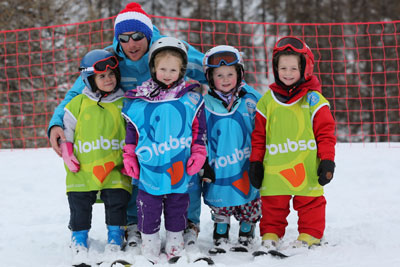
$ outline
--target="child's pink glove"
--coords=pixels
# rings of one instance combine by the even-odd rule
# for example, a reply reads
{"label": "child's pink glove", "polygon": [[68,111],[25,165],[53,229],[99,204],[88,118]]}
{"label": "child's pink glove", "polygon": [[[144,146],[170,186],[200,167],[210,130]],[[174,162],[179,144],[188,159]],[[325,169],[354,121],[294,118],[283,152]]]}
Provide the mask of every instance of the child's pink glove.
{"label": "child's pink glove", "polygon": [[204,164],[206,159],[207,153],[205,146],[204,146],[197,144],[193,144],[191,148],[191,155],[188,160],[187,163],[187,173],[191,176],[199,172],[202,168]]}
{"label": "child's pink glove", "polygon": [[60,145],[60,146],[62,157],[69,170],[72,172],[78,172],[80,169],[80,164],[79,162],[73,153],[73,143],[69,142],[62,142]]}
{"label": "child's pink glove", "polygon": [[136,153],[135,154],[136,145],[130,144],[128,144],[124,146],[123,151],[124,151],[123,155],[123,159],[124,167],[121,172],[124,174],[126,173],[129,177],[130,176],[135,179],[139,179],[139,166]]}

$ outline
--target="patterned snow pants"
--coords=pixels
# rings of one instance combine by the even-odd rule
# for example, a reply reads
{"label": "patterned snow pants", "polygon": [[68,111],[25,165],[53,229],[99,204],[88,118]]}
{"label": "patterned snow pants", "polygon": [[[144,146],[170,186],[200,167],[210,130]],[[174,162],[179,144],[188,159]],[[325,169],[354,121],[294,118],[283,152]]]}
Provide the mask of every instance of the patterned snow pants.
{"label": "patterned snow pants", "polygon": [[210,206],[212,215],[212,218],[215,223],[230,223],[230,216],[234,216],[237,221],[251,223],[256,223],[260,220],[261,216],[261,198],[258,198],[239,206],[219,207]]}

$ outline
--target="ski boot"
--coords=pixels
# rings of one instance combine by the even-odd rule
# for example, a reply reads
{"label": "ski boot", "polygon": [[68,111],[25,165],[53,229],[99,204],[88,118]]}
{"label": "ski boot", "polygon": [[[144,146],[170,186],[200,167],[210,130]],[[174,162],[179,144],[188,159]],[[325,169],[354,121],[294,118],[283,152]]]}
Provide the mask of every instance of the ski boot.
{"label": "ski boot", "polygon": [[108,225],[107,224],[108,234],[108,239],[106,247],[106,250],[110,252],[117,252],[121,250],[123,244],[124,238],[124,228],[120,226]]}
{"label": "ski boot", "polygon": [[128,246],[133,247],[137,247],[141,242],[141,234],[138,230],[137,224],[131,224],[126,227],[125,236],[126,241]]}
{"label": "ski boot", "polygon": [[161,241],[159,234],[159,232],[158,232],[151,234],[147,234],[141,233],[142,240],[141,247],[141,251],[143,256],[149,261],[153,264],[157,264],[158,263],[160,259]]}
{"label": "ski boot", "polygon": [[72,231],[71,241],[72,259],[72,265],[75,266],[90,266],[89,264],[85,264],[89,262],[88,255],[88,246],[87,242],[88,238],[88,234],[89,230],[83,230],[79,231]]}
{"label": "ski boot", "polygon": [[183,254],[184,246],[185,245],[183,235],[183,231],[176,232],[166,231],[166,238],[165,253],[167,254],[168,262],[170,263],[174,263],[178,261],[182,255]]}
{"label": "ski boot", "polygon": [[298,248],[305,247],[310,248],[314,246],[320,246],[321,244],[321,240],[310,235],[305,233],[300,233],[298,237],[295,241],[291,243],[291,247],[294,248]]}
{"label": "ski boot", "polygon": [[212,255],[220,254],[222,253],[226,253],[228,248],[229,238],[229,234],[230,224],[228,223],[214,223],[214,229],[213,236],[214,248],[210,249],[209,252]]}
{"label": "ski boot", "polygon": [[267,252],[269,250],[276,250],[278,246],[279,238],[277,234],[273,233],[267,233],[262,236],[261,250],[262,249],[263,249]]}
{"label": "ski boot", "polygon": [[195,245],[197,241],[198,235],[200,231],[199,226],[194,223],[190,221],[189,220],[187,228],[184,231],[184,236],[185,246]]}
{"label": "ski boot", "polygon": [[253,242],[255,235],[254,237],[255,224],[253,223],[246,222],[242,221],[241,223],[240,221],[240,228],[239,232],[238,245],[231,248],[230,250],[236,252],[248,252]]}

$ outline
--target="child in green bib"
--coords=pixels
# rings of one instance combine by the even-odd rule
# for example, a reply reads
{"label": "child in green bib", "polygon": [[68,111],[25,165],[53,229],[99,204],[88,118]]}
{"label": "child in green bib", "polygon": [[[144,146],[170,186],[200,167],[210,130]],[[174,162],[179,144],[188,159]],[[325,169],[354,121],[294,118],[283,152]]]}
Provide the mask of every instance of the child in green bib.
{"label": "child in green bib", "polygon": [[293,207],[298,213],[298,239],[290,243],[291,248],[318,246],[325,230],[325,214],[326,200],[323,194],[323,186],[330,182],[333,176],[336,138],[334,134],[335,124],[333,117],[329,109],[329,102],[321,95],[321,85],[316,76],[313,75],[314,57],[309,47],[300,39],[288,36],[278,40],[273,49],[273,70],[275,81],[270,87],[257,104],[257,110],[255,128],[252,134],[252,152],[250,158],[250,177],[252,185],[260,189],[262,201],[262,218],[260,222],[260,234],[262,238],[262,250],[279,249],[288,223],[286,219],[290,211],[290,200],[293,199]]}
{"label": "child in green bib", "polygon": [[69,227],[72,232],[72,238],[73,264],[87,263],[88,233],[91,227],[92,206],[96,201],[98,191],[105,206],[105,219],[108,231],[108,239],[106,251],[115,252],[121,249],[124,238],[124,227],[126,223],[126,210],[132,188],[131,178],[121,173],[123,165],[122,150],[125,138],[125,122],[121,114],[124,92],[119,88],[120,76],[117,58],[111,53],[102,49],[97,49],[89,52],[82,59],[80,66],[81,76],[86,86],[82,93],[73,98],[66,106],[63,122],[66,141],[60,144],[61,150],[67,173],[66,183],[67,187],[67,194],[70,210],[70,216]]}

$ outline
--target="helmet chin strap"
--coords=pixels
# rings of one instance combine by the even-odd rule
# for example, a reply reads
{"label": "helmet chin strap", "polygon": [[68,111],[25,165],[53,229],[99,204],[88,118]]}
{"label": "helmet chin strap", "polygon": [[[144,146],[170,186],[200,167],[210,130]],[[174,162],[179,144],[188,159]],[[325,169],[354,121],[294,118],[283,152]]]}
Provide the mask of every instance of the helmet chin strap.
{"label": "helmet chin strap", "polygon": [[111,94],[115,91],[115,89],[110,92],[105,92],[99,89],[98,90],[100,93],[100,97],[98,101],[97,100],[97,105],[103,109],[105,108],[100,104],[100,103],[102,99],[102,98],[106,97]]}

